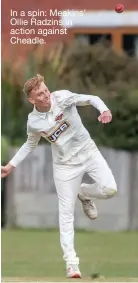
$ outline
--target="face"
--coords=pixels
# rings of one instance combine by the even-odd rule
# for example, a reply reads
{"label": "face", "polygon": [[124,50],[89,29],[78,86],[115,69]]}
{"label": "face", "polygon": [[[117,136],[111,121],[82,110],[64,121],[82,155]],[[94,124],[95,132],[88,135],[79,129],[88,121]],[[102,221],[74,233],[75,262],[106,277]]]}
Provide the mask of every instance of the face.
{"label": "face", "polygon": [[50,93],[47,87],[44,83],[45,82],[41,82],[40,86],[33,89],[30,94],[29,101],[37,107],[41,109],[42,108],[49,108],[49,110],[51,106]]}

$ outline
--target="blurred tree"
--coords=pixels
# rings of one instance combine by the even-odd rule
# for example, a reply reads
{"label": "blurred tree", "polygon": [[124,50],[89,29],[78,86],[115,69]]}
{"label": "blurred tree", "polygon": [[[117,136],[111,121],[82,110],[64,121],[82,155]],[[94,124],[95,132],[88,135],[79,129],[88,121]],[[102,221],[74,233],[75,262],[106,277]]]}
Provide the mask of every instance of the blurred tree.
{"label": "blurred tree", "polygon": [[102,125],[97,120],[98,113],[92,108],[88,107],[84,107],[78,109],[81,114],[84,123],[91,135],[99,145],[130,150],[138,150],[138,73],[138,60],[135,58],[130,58],[125,54],[115,54],[113,50],[109,47],[100,43],[90,46],[79,45],[75,43],[69,45],[59,44],[54,47],[49,52],[39,47],[35,50],[25,62],[11,62],[7,65],[3,62],[2,69],[2,134],[8,137],[10,141],[13,145],[20,145],[26,138],[26,122],[28,114],[32,108],[22,91],[24,83],[27,79],[34,76],[39,73],[45,77],[45,81],[51,92],[60,89],[68,89],[74,92],[88,94],[92,94],[100,96],[110,108],[113,114],[113,121],[108,125]]}

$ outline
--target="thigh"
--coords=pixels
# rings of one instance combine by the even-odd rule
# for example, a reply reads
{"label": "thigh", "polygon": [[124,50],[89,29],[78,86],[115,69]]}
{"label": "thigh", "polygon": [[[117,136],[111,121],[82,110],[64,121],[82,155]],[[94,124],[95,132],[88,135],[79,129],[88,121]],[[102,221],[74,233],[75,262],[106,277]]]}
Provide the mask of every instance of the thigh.
{"label": "thigh", "polygon": [[53,169],[54,180],[59,200],[64,202],[65,203],[69,203],[73,205],[75,204],[80,187],[83,175],[84,174],[82,166],[77,166],[59,165],[55,165]]}
{"label": "thigh", "polygon": [[94,153],[93,157],[87,162],[86,171],[89,176],[96,182],[100,189],[101,188],[111,186],[115,187],[115,180],[111,170],[108,165],[106,161],[98,149],[97,147],[97,149]]}

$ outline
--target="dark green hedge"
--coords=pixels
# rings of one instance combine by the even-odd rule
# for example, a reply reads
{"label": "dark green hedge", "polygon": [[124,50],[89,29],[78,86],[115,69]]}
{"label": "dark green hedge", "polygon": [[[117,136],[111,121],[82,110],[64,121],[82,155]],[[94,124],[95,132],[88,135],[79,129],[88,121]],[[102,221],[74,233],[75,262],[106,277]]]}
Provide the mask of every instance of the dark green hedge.
{"label": "dark green hedge", "polygon": [[[138,150],[138,90],[133,90],[127,89],[124,94],[118,90],[117,94],[113,96],[107,96],[102,95],[101,97],[105,102],[109,108],[112,112],[113,118],[112,122],[109,124],[102,124],[98,122],[97,118],[99,114],[98,111],[96,114],[94,110],[91,110],[91,114],[89,114],[89,118],[86,114],[86,110],[80,109],[80,113],[82,114],[84,124],[85,124],[91,135],[97,143],[97,144],[118,149],[122,148],[121,149],[133,151]],[[94,111],[94,116],[93,114]]]}
{"label": "dark green hedge", "polygon": [[26,119],[31,107],[25,99],[22,89],[25,80],[39,73],[45,76],[46,83],[51,91],[58,89],[68,89],[74,92],[90,94],[94,94],[100,96],[111,110],[113,115],[113,119],[112,123],[105,125],[100,124],[97,119],[99,113],[92,108],[87,107],[83,107],[79,109],[83,121],[92,136],[99,145],[103,145],[108,147],[119,148],[132,151],[138,149],[138,62],[136,58],[130,58],[124,54],[117,55],[108,47],[102,44],[98,44],[91,46],[83,46],[74,44],[70,46],[60,46],[54,49],[48,58],[43,54],[37,61],[36,56],[31,55],[26,63],[21,65],[20,72],[18,69],[18,75],[16,75],[13,64],[3,65],[2,70],[2,134],[10,139],[11,143],[20,145],[26,138]]}

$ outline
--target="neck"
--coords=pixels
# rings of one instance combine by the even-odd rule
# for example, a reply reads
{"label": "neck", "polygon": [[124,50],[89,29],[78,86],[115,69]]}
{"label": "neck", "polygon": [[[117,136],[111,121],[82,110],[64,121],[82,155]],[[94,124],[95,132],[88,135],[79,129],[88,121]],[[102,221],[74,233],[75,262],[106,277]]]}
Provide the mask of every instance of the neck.
{"label": "neck", "polygon": [[36,110],[39,112],[48,112],[50,110],[51,106],[50,104],[49,106],[45,107],[41,107],[35,106]]}

